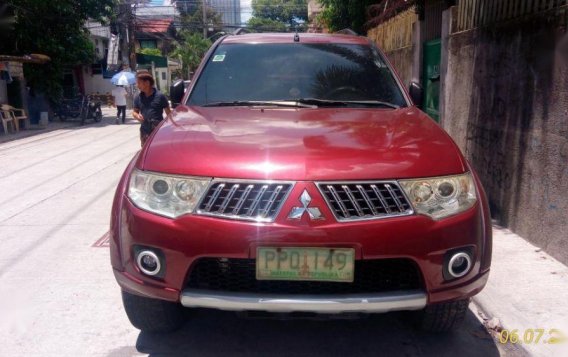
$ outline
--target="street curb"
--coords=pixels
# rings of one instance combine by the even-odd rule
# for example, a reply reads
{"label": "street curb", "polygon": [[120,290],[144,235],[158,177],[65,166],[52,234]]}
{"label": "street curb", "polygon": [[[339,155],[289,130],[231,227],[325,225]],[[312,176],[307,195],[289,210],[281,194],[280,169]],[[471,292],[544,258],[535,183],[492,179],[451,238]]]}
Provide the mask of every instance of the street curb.
{"label": "street curb", "polygon": [[[502,348],[507,349],[511,349],[515,350],[515,357],[532,356],[531,352],[522,345],[518,345],[502,344],[498,341],[499,335],[498,337],[499,331],[503,329],[503,325],[501,323],[502,320],[490,312],[488,308],[480,301],[474,296],[471,301],[478,313],[476,316],[483,325],[487,331]],[[488,326],[488,322],[495,318],[499,319],[499,323],[496,328],[491,328]],[[517,352],[521,352],[524,354],[521,355]]]}
{"label": "street curb", "polygon": [[[484,325],[492,331],[497,333],[503,329],[511,331],[516,330],[521,339],[515,344],[508,343],[503,345],[526,351],[529,356],[568,356],[568,343],[549,344],[548,340],[554,336],[568,335],[568,310],[565,305],[568,300],[568,267],[552,257],[541,249],[505,228],[494,226],[493,231],[494,244],[492,264],[488,282],[483,290],[471,299],[485,316]],[[545,330],[538,342],[532,336],[536,330]],[[555,334],[551,330],[558,330]]]}

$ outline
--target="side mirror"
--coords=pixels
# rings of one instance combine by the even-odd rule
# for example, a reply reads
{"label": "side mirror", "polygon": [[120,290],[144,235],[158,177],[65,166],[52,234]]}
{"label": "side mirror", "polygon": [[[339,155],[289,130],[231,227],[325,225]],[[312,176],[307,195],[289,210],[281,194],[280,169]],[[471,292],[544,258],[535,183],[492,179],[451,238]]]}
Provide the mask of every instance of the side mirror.
{"label": "side mirror", "polygon": [[170,99],[174,108],[178,106],[182,101],[185,93],[184,82],[183,80],[176,80],[170,87]]}
{"label": "side mirror", "polygon": [[423,89],[421,85],[416,82],[411,82],[410,86],[409,87],[409,93],[412,100],[415,105],[419,107],[422,107],[423,103]]}

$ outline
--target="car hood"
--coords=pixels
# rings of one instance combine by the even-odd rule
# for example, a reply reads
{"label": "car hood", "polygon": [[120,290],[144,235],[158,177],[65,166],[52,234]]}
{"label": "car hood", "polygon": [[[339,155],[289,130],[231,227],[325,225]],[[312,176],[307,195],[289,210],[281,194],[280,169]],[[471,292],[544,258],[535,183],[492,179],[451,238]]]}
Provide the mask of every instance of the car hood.
{"label": "car hood", "polygon": [[191,107],[181,106],[177,108],[171,117],[161,126],[145,149],[138,165],[145,170],[174,174],[212,177],[285,180],[352,180],[391,179],[448,175],[465,172],[465,163],[463,157],[450,137],[431,119],[414,107],[397,109],[310,108]]}

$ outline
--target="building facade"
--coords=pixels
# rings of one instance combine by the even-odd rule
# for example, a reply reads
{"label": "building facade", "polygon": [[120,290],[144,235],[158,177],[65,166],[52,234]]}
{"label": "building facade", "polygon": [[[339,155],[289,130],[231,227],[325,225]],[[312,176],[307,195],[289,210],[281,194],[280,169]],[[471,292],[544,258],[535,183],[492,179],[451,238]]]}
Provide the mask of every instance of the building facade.
{"label": "building facade", "polygon": [[221,15],[223,27],[227,29],[234,29],[241,26],[241,8],[239,0],[209,0],[208,5]]}

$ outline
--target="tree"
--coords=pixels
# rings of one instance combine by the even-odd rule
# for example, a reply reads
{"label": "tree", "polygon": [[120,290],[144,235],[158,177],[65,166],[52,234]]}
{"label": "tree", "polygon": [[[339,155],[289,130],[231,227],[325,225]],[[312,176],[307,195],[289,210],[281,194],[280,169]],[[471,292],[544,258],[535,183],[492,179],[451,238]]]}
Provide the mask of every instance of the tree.
{"label": "tree", "polygon": [[206,8],[206,15],[207,23],[204,24],[203,17],[203,8],[202,4],[200,4],[187,8],[187,11],[181,12],[182,16],[181,21],[182,28],[191,32],[198,32],[202,33],[203,27],[212,28],[214,32],[220,31],[222,28],[222,18],[221,14],[217,13],[213,8],[209,7]]}
{"label": "tree", "polygon": [[358,33],[363,34],[365,33],[364,25],[366,21],[366,8],[371,5],[376,3],[376,0],[318,0],[323,7],[323,9],[318,19],[320,21],[332,32],[347,28],[350,28]]}
{"label": "tree", "polygon": [[293,26],[299,23],[299,21],[306,21],[308,16],[307,11],[307,0],[252,0],[253,16],[256,17],[265,18],[285,23]]}
{"label": "tree", "polygon": [[193,33],[187,30],[182,30],[180,33],[180,40],[175,42],[175,50],[169,55],[172,57],[181,59],[184,73],[189,73],[197,68],[201,61],[201,60],[211,45],[211,43],[208,39],[204,39],[199,33]]}
{"label": "tree", "polygon": [[116,0],[60,0],[56,1],[34,0],[8,0],[4,2],[12,9],[14,16],[12,31],[3,35],[7,38],[0,38],[0,53],[18,55],[37,53],[48,55],[52,60],[43,65],[24,64],[24,68],[26,80],[38,91],[43,92],[52,100],[60,98],[62,94],[62,87],[63,71],[65,66],[86,63],[92,63],[95,54],[94,47],[89,38],[90,34],[84,25],[87,19],[93,19],[104,22],[111,16]]}
{"label": "tree", "polygon": [[256,31],[261,32],[287,32],[287,28],[286,23],[266,18],[256,17],[252,17],[248,22],[248,27]]}
{"label": "tree", "polygon": [[253,16],[248,22],[248,26],[256,30],[267,31],[285,31],[289,28],[294,30],[303,24],[307,19],[307,0],[252,0]]}

